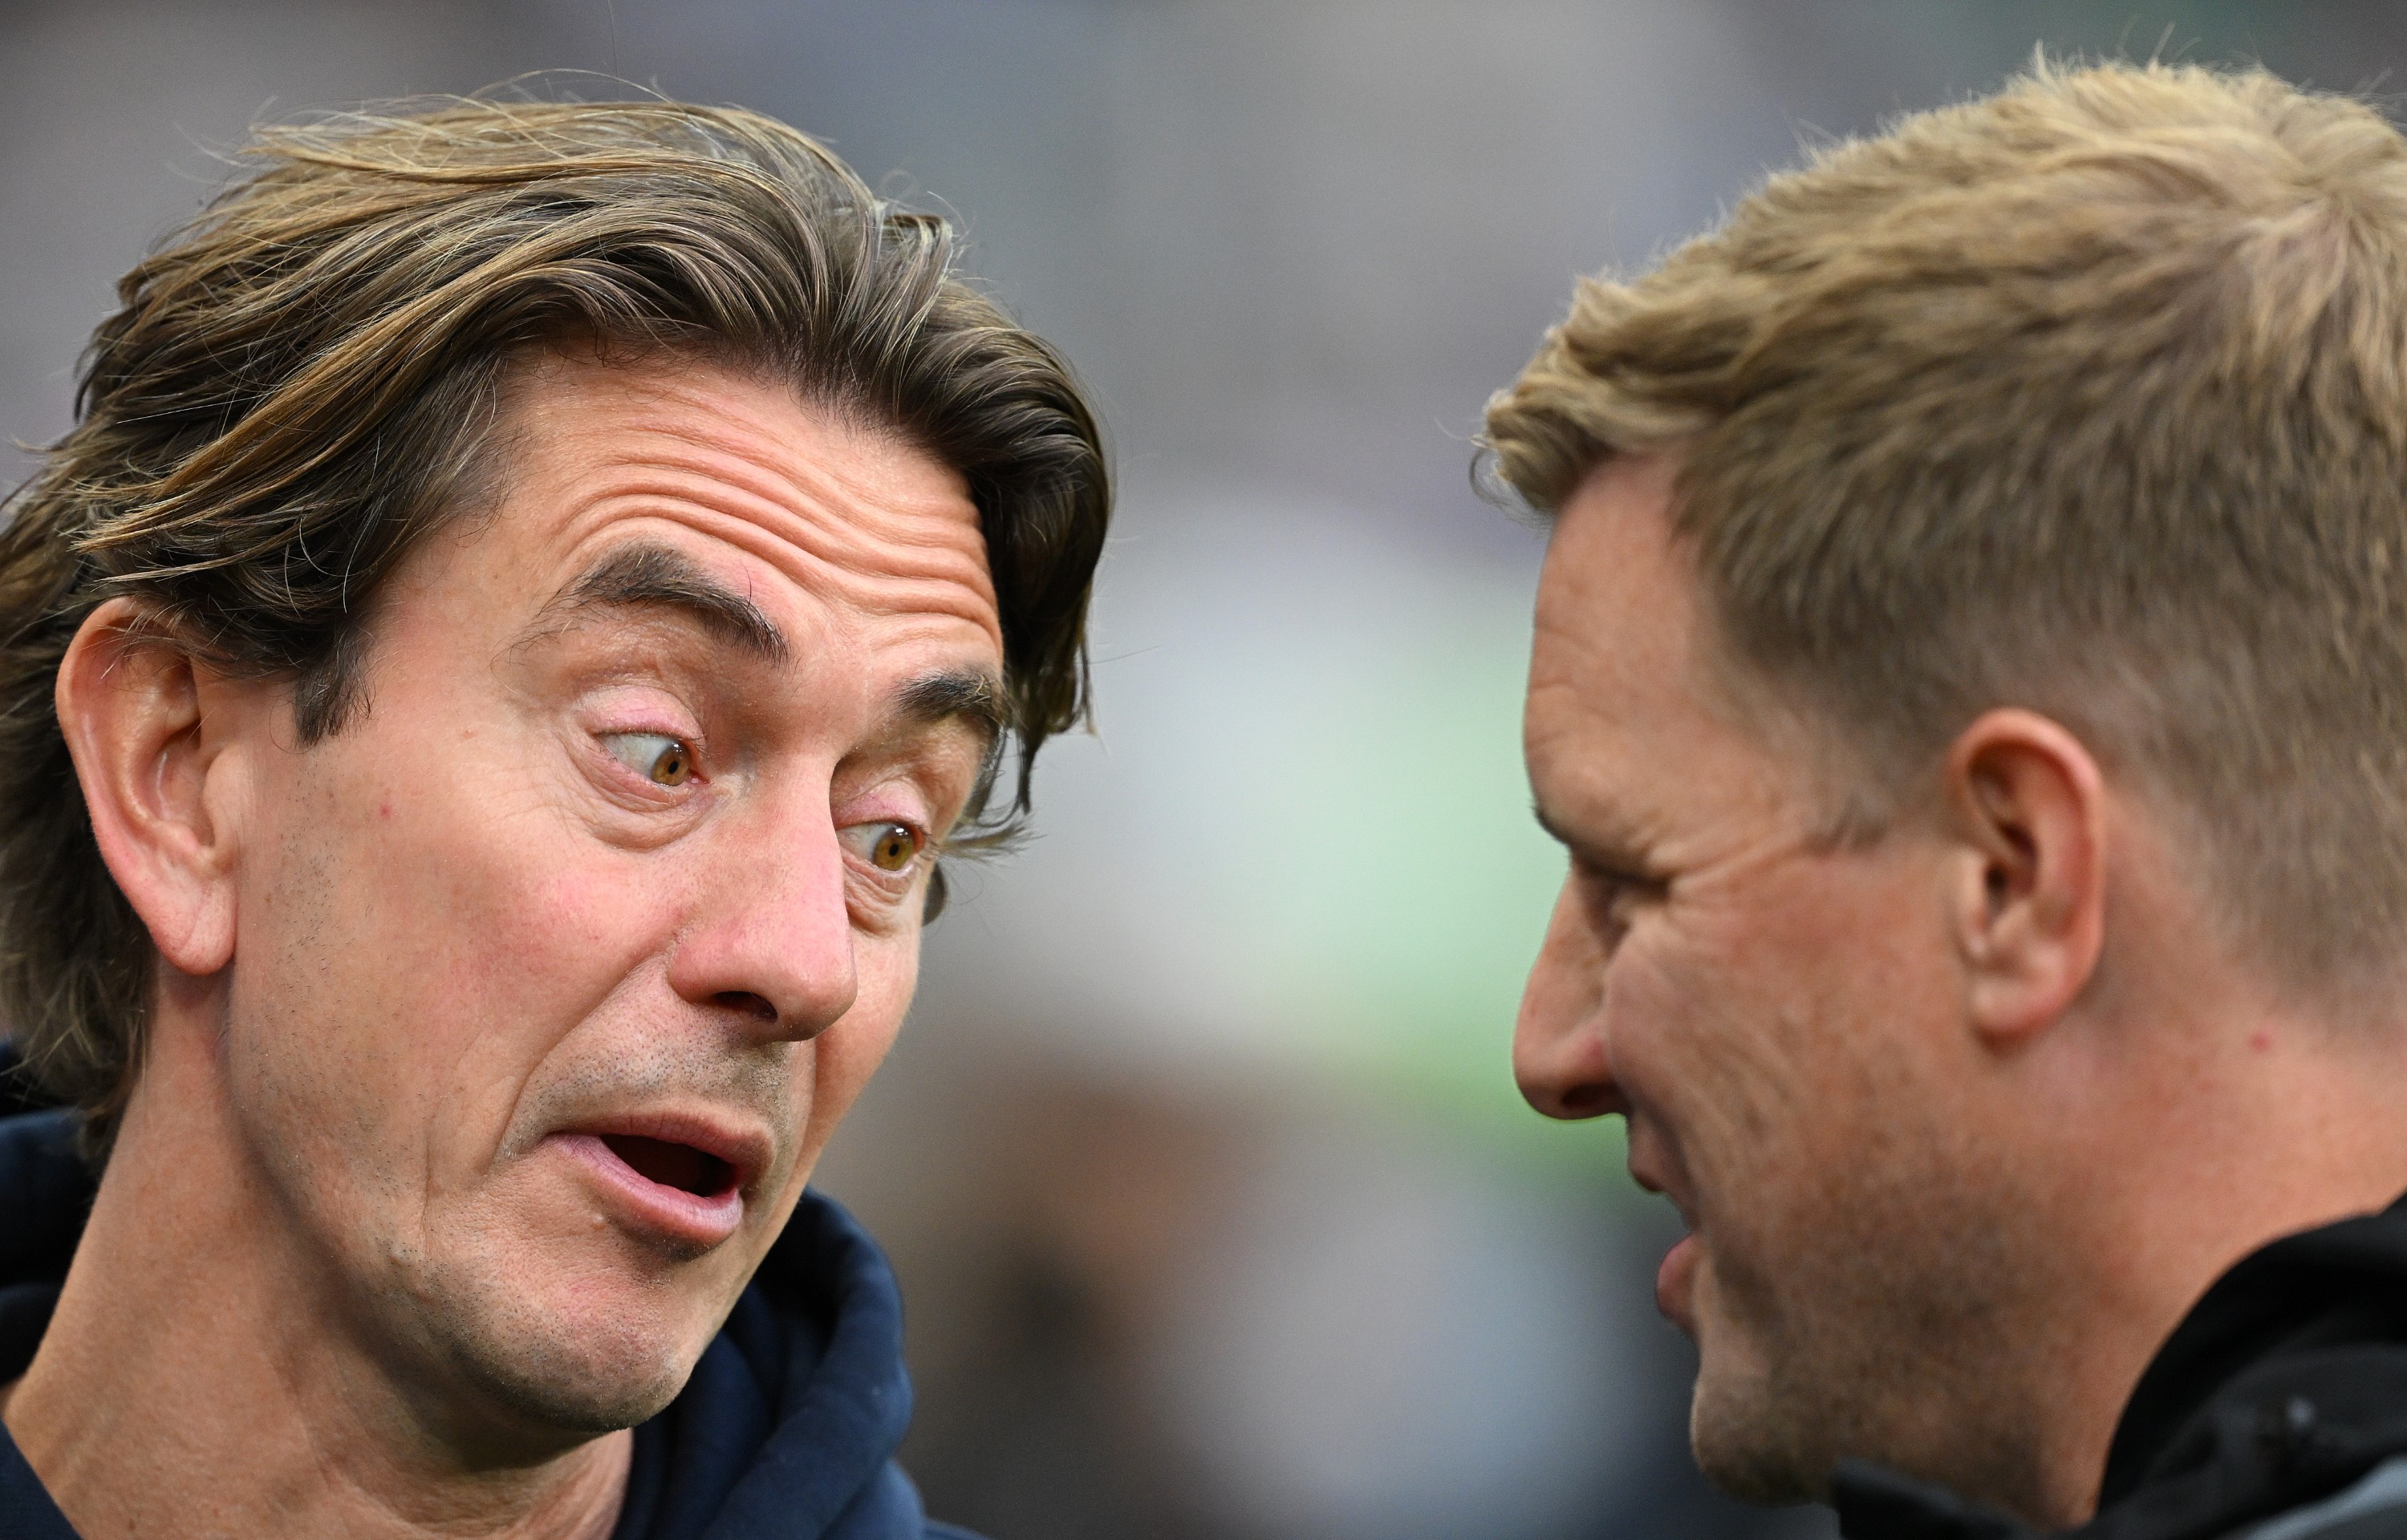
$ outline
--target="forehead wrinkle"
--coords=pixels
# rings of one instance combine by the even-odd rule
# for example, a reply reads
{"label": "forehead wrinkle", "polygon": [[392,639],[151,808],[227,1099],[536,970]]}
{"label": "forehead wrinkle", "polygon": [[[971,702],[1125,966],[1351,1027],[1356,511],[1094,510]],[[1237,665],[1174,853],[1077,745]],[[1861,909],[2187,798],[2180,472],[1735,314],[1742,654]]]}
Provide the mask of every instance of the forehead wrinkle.
{"label": "forehead wrinkle", "polygon": [[[973,544],[979,576],[984,577],[983,532],[961,473],[901,432],[799,393],[789,385],[705,363],[671,361],[637,372],[572,363],[555,367],[557,388],[525,393],[521,410],[534,414],[537,441],[573,441],[591,459],[578,479],[648,470],[716,481],[838,537],[870,530],[901,544],[941,548]],[[657,489],[673,496],[691,495],[681,480]]]}
{"label": "forehead wrinkle", "polygon": [[1002,645],[998,599],[975,507],[959,474],[901,438],[838,419],[812,403],[710,375],[679,374],[665,377],[576,376],[540,439],[560,448],[541,452],[563,502],[562,537],[572,549],[612,539],[626,526],[645,524],[682,549],[675,531],[722,544],[858,615],[965,622]]}
{"label": "forehead wrinkle", "polygon": [[1543,831],[1575,855],[1598,858],[1611,865],[1630,865],[1653,847],[1648,818],[1628,799],[1645,791],[1644,775],[1635,777],[1625,728],[1601,713],[1578,685],[1568,678],[1533,682],[1525,723],[1524,746],[1534,818]]}
{"label": "forehead wrinkle", "polygon": [[969,520],[942,520],[925,516],[904,522],[890,510],[859,502],[831,507],[828,501],[808,496],[780,497],[773,490],[734,481],[714,468],[664,466],[649,459],[617,467],[595,479],[605,482],[586,500],[588,514],[606,517],[647,504],[680,504],[758,529],[832,571],[887,580],[942,582],[965,586],[991,600],[991,579],[985,563],[983,537]]}
{"label": "forehead wrinkle", "polygon": [[897,571],[893,557],[869,553],[857,564],[847,564],[790,539],[781,527],[769,526],[728,509],[677,495],[638,494],[626,497],[610,496],[589,502],[578,512],[577,544],[614,540],[632,528],[642,526],[662,530],[661,544],[673,544],[669,530],[717,542],[856,615],[882,618],[900,617],[930,622],[954,620],[967,623],[1000,643],[1000,620],[982,560],[964,560],[949,572],[928,568]]}
{"label": "forehead wrinkle", "polygon": [[[838,544],[859,545],[867,526],[884,525],[873,534],[911,546],[943,549],[957,545],[964,533],[984,541],[966,487],[957,473],[894,436],[838,427],[829,434],[869,452],[856,456],[824,457],[770,425],[748,421],[726,425],[691,412],[640,417],[628,425],[615,458],[629,469],[651,468],[718,482],[838,537]],[[903,477],[847,475],[829,461],[833,458],[879,464],[881,448],[887,454],[916,457],[942,470],[947,495],[937,500],[896,485]]]}

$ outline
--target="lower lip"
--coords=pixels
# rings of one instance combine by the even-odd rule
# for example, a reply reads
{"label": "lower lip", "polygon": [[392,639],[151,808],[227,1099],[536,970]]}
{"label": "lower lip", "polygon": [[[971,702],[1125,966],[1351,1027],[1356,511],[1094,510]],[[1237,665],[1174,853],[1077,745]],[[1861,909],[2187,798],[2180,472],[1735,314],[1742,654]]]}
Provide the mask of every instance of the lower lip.
{"label": "lower lip", "polygon": [[1685,1236],[1670,1249],[1659,1266],[1656,1286],[1658,1309],[1692,1340],[1696,1335],[1693,1307],[1694,1276],[1702,1255],[1694,1234]]}
{"label": "lower lip", "polygon": [[622,1161],[600,1137],[583,1132],[552,1135],[550,1140],[592,1173],[629,1220],[677,1243],[705,1250],[717,1247],[733,1236],[743,1219],[744,1202],[740,1187],[707,1196],[653,1181]]}

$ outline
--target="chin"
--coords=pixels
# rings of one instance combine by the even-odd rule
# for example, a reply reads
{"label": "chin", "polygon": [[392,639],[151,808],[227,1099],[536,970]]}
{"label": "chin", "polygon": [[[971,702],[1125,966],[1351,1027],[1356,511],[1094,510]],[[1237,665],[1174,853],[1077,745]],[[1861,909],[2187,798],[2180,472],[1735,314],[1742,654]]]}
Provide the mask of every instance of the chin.
{"label": "chin", "polygon": [[681,1391],[693,1367],[690,1362],[627,1363],[599,1362],[579,1344],[576,1350],[548,1353],[520,1351],[463,1364],[491,1405],[507,1420],[528,1428],[579,1437],[596,1436],[638,1425],[662,1412]]}
{"label": "chin", "polygon": [[434,1340],[454,1372],[454,1382],[478,1408],[468,1420],[486,1424],[510,1444],[525,1440],[531,1451],[633,1427],[657,1415],[680,1392],[718,1323],[716,1312],[706,1322],[673,1291],[596,1288],[590,1279],[560,1279],[550,1290],[504,1279],[421,1297],[424,1335]]}
{"label": "chin", "polygon": [[1730,1322],[1701,1315],[1699,1326],[1700,1368],[1691,1403],[1690,1435],[1693,1455],[1700,1471],[1718,1489],[1742,1502],[1777,1506],[1826,1497],[1831,1463],[1818,1398],[1795,1387],[1783,1391],[1758,1344],[1744,1340]]}
{"label": "chin", "polygon": [[1711,1400],[1702,1381],[1692,1405],[1690,1432],[1693,1455],[1701,1473],[1715,1486],[1738,1501],[1763,1505],[1780,1505],[1816,1500],[1827,1494],[1828,1470],[1809,1475],[1788,1447],[1760,1425],[1729,1415],[1732,1409]]}

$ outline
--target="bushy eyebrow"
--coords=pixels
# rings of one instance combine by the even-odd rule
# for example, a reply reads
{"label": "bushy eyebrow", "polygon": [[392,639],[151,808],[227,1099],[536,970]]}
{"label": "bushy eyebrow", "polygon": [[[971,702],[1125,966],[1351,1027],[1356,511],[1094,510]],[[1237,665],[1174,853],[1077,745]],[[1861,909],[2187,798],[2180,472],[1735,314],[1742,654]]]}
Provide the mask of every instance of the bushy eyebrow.
{"label": "bushy eyebrow", "polygon": [[548,613],[594,606],[665,610],[686,617],[712,636],[734,645],[773,665],[784,665],[791,652],[787,637],[752,600],[732,589],[683,554],[656,544],[632,542],[605,556],[545,607]]}
{"label": "bushy eyebrow", "polygon": [[[590,606],[667,609],[690,619],[714,636],[735,644],[772,665],[784,665],[792,650],[785,635],[754,601],[730,588],[691,559],[665,545],[635,541],[606,554],[546,607],[547,614]],[[990,749],[999,744],[1010,724],[1009,707],[1000,679],[983,671],[953,671],[924,675],[904,685],[896,694],[890,714],[897,727],[912,730],[961,720],[973,728]]]}
{"label": "bushy eyebrow", "polygon": [[999,680],[984,671],[963,671],[925,675],[909,683],[898,693],[894,714],[904,727],[926,728],[955,720],[964,721],[979,732],[989,746],[998,744],[1009,725],[1009,712]]}

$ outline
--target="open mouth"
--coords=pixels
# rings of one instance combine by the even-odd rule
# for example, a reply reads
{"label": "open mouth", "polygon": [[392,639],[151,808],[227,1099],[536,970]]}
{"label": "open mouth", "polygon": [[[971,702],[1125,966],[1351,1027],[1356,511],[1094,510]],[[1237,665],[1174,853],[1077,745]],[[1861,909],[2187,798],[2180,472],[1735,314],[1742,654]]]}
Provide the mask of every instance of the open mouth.
{"label": "open mouth", "polygon": [[627,1166],[652,1182],[706,1198],[723,1196],[736,1186],[737,1170],[731,1163],[691,1145],[635,1135],[606,1133],[600,1136],[602,1143]]}

